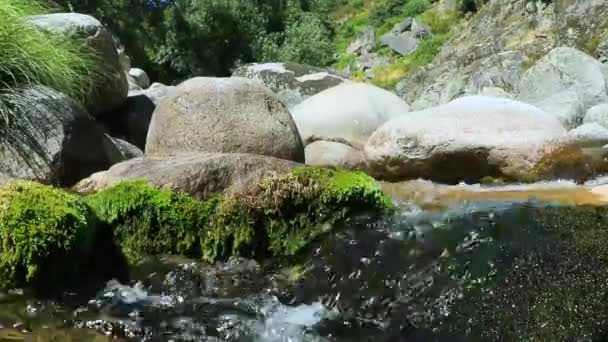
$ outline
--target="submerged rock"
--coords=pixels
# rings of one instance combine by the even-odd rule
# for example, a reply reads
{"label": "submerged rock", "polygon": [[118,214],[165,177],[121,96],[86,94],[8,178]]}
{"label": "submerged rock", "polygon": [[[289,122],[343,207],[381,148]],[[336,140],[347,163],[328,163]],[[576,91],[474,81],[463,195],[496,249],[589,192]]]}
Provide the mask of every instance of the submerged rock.
{"label": "submerged rock", "polygon": [[294,63],[255,63],[240,67],[234,71],[233,76],[238,77],[244,77],[260,81],[274,92],[278,97],[288,108],[292,108],[312,96],[327,89],[348,81],[348,79],[343,78],[325,69]]}
{"label": "submerged rock", "polygon": [[568,143],[566,131],[555,117],[527,104],[507,99],[478,96],[472,96],[459,99],[445,105],[405,115],[387,122],[372,135],[365,147],[366,158],[369,170],[376,177],[392,180],[408,179],[420,177],[437,181],[452,183],[463,181],[475,183],[487,176],[519,180],[531,180],[564,176],[568,178],[586,172],[585,161],[579,148]]}
{"label": "submerged rock", "polygon": [[161,100],[152,117],[148,133],[145,152],[147,156],[170,156],[182,153],[247,153],[274,157],[300,162],[304,162],[304,148],[297,128],[288,110],[269,89],[258,82],[243,78],[194,78],[182,83]]}
{"label": "submerged rock", "polygon": [[369,84],[349,83],[329,89],[314,96],[292,109],[292,114],[305,145],[317,140],[327,140],[342,139],[356,147],[362,147],[373,132],[385,122],[395,117],[407,114],[409,108],[408,104],[392,93]]}

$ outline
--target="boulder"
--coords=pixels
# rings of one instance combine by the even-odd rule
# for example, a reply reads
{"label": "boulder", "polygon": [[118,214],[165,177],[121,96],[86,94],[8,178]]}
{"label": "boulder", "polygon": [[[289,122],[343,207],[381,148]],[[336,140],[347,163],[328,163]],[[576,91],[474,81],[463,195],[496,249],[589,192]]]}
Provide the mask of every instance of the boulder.
{"label": "boulder", "polygon": [[160,187],[190,194],[197,198],[203,199],[217,193],[232,194],[243,193],[263,179],[275,174],[282,174],[301,164],[286,160],[256,155],[239,154],[235,153],[227,154],[211,153],[213,154],[192,154],[166,158],[138,158],[117,164],[108,170],[94,174],[90,177],[80,182],[74,187],[75,191],[83,193],[97,192],[112,186],[123,181],[142,179],[148,180],[151,184]]}
{"label": "boulder", "polygon": [[594,147],[600,148],[607,144],[608,144],[608,129],[596,123],[586,123],[570,131],[569,131],[568,135],[573,142],[585,148]]}
{"label": "boulder", "polygon": [[393,27],[392,31],[386,34],[381,37],[381,42],[396,52],[402,55],[409,55],[416,51],[420,41],[431,33],[431,29],[425,24],[413,18],[408,18],[404,21],[397,24]]}
{"label": "boulder", "polygon": [[0,174],[10,178],[29,179],[57,185],[71,185],[95,172],[109,168],[113,164],[125,159],[114,144],[104,133],[100,125],[95,122],[82,107],[68,97],[49,88],[35,87],[21,91],[17,109],[19,117],[11,126],[2,128],[4,132],[0,136]]}
{"label": "boulder", "polygon": [[143,89],[145,89],[149,88],[151,83],[149,77],[145,71],[141,69],[137,68],[132,68],[128,70],[128,75],[133,79],[135,84],[136,84]]}
{"label": "boulder", "polygon": [[518,99],[537,106],[542,109],[559,117],[561,122],[568,128],[574,128],[582,123],[586,110],[594,105],[608,101],[608,90],[605,75],[605,66],[590,56],[576,49],[565,47],[560,47],[554,49],[541,59],[525,73],[518,86]]}
{"label": "boulder", "polygon": [[244,77],[259,81],[276,93],[280,100],[289,108],[293,107],[310,97],[322,91],[348,81],[348,80],[324,69],[311,66],[293,63],[255,63],[240,67],[234,71],[233,76],[240,77]]}
{"label": "boulder", "polygon": [[56,33],[72,36],[82,37],[100,58],[99,65],[105,78],[98,81],[91,95],[86,102],[86,106],[89,112],[95,116],[112,111],[123,105],[126,99],[129,87],[127,78],[121,64],[117,47],[112,36],[97,19],[84,14],[74,13],[56,13],[51,14],[32,16],[28,18],[29,22],[43,29]]}
{"label": "boulder", "polygon": [[604,127],[608,128],[608,103],[604,103],[591,107],[587,112],[584,118],[583,123],[596,123]]}
{"label": "boulder", "polygon": [[316,140],[329,140],[342,139],[357,148],[363,146],[371,134],[383,123],[393,118],[406,114],[409,109],[408,104],[392,93],[372,85],[359,83],[348,83],[329,89],[314,96],[292,109],[292,114],[304,142],[310,143]]}
{"label": "boulder", "polygon": [[143,157],[144,155],[143,151],[136,146],[126,141],[116,138],[110,136],[110,135],[105,134],[114,145],[119,152],[122,160],[128,160]]}
{"label": "boulder", "polygon": [[376,47],[375,32],[374,27],[368,26],[358,33],[356,38],[348,47],[346,51],[347,54],[355,54],[359,55],[368,53],[372,51]]}
{"label": "boulder", "polygon": [[300,162],[304,162],[304,149],[296,126],[288,110],[270,90],[258,82],[244,78],[201,78],[189,79],[179,85],[159,103],[152,117],[146,143],[146,156],[168,156],[184,153],[216,152],[225,153],[245,153],[269,156]]}
{"label": "boulder", "polygon": [[145,150],[146,140],[153,112],[160,101],[171,92],[174,87],[156,83],[146,90],[130,91],[126,104],[117,115],[106,116],[101,119],[112,135],[127,141],[142,150]]}
{"label": "boulder", "polygon": [[583,155],[579,147],[568,142],[566,131],[557,118],[533,106],[509,99],[478,96],[471,96],[455,100],[445,105],[401,116],[386,123],[372,135],[365,147],[368,171],[376,177],[391,180],[422,178],[448,183],[467,182],[478,182],[486,176],[521,181],[558,177],[571,178],[585,172]]}
{"label": "boulder", "polygon": [[307,165],[326,166],[332,166],[346,169],[363,170],[365,167],[365,160],[363,152],[343,143],[328,141],[323,141],[316,141],[306,146],[305,151]]}

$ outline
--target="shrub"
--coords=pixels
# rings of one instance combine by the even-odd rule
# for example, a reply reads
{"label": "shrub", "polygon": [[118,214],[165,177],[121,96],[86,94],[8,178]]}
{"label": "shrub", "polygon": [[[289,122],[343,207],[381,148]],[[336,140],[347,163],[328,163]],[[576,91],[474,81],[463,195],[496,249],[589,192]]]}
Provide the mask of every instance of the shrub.
{"label": "shrub", "polygon": [[100,75],[98,69],[97,56],[81,41],[45,32],[27,23],[26,16],[43,13],[45,9],[34,2],[29,0],[0,0],[0,57],[0,118],[6,121],[11,117],[18,115],[10,102],[6,100],[7,96],[14,99],[19,97],[14,95],[20,87],[35,85],[45,85],[63,93],[81,102],[89,93]]}
{"label": "shrub", "polygon": [[93,220],[89,208],[79,197],[68,194],[58,189],[30,182],[17,182],[0,187],[0,288],[4,289],[24,286],[47,287],[64,282],[75,275],[81,262],[92,246],[93,229],[90,224]]}

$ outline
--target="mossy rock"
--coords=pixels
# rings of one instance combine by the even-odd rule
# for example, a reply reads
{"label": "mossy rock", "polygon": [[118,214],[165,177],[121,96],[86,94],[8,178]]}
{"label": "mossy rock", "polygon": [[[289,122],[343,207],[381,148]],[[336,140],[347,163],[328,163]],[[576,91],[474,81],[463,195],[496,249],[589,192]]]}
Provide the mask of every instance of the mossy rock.
{"label": "mossy rock", "polygon": [[188,195],[159,189],[143,181],[124,182],[101,192],[90,196],[86,199],[100,219],[114,228],[115,239],[122,247],[125,254],[134,262],[146,255],[167,254],[178,254],[190,257],[201,257],[209,261],[236,255],[251,257],[292,256],[316,237],[332,228],[332,224],[357,211],[384,210],[391,207],[391,202],[372,178],[362,173],[328,168],[302,167],[285,174],[265,179],[247,193],[233,196],[219,196],[200,201],[194,199]]}
{"label": "mossy rock", "polygon": [[22,182],[8,183],[0,187],[0,288],[31,287],[36,288],[40,286],[48,288],[65,282],[65,279],[72,279],[81,264],[82,256],[86,255],[92,246],[94,229],[90,223],[95,221],[89,208],[81,198],[51,187],[31,182]]}
{"label": "mossy rock", "polygon": [[214,198],[206,201],[197,201],[188,195],[166,190],[161,190],[149,184],[143,180],[120,183],[113,187],[101,192],[88,196],[86,200],[100,220],[106,223],[113,228],[115,240],[122,246],[123,253],[133,262],[139,261],[144,255],[171,254],[178,254],[193,257],[200,256],[199,238],[205,228],[209,223],[218,201]]}

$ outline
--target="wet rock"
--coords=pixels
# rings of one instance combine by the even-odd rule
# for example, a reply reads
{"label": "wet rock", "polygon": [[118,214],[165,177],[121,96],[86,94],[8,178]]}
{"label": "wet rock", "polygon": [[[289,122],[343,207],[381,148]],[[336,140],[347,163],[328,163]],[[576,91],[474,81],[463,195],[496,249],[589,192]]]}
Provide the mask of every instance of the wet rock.
{"label": "wet rock", "polygon": [[254,155],[236,154],[193,154],[169,158],[137,158],[116,165],[108,170],[94,174],[90,177],[79,182],[74,189],[79,192],[87,193],[100,191],[127,180],[144,179],[157,186],[181,192],[188,193],[198,198],[206,198],[212,194],[223,193],[243,193],[261,180],[275,174],[283,174],[299,164],[281,159]]}
{"label": "wet rock", "polygon": [[49,31],[70,36],[84,37],[88,43],[100,57],[99,66],[107,78],[98,81],[92,94],[86,101],[86,107],[93,116],[112,111],[123,105],[127,97],[128,87],[127,79],[120,63],[116,45],[112,36],[98,20],[88,15],[76,13],[55,13],[28,17],[28,21],[34,25]]}
{"label": "wet rock", "polygon": [[0,135],[0,173],[7,177],[36,180],[45,183],[69,186],[97,171],[105,170],[115,163],[125,160],[116,146],[105,134],[101,126],[78,104],[64,95],[46,87],[37,87],[23,90],[17,104],[19,118]]}
{"label": "wet rock", "polygon": [[573,128],[581,124],[586,110],[592,106],[608,101],[608,90],[605,75],[604,65],[586,54],[573,48],[561,47],[553,50],[527,71],[518,86],[518,94],[517,98],[525,102],[533,104],[546,111],[559,117],[561,122],[568,128]]}
{"label": "wet rock", "polygon": [[233,76],[238,77],[244,77],[260,81],[266,86],[271,89],[289,109],[312,96],[322,91],[348,81],[348,79],[339,76],[328,70],[311,66],[293,63],[256,63],[240,67],[234,71]]}
{"label": "wet rock", "polygon": [[292,109],[292,114],[305,145],[318,139],[325,140],[342,139],[357,148],[362,146],[373,132],[378,127],[391,118],[407,114],[409,106],[394,94],[380,88],[368,84],[348,83],[329,89],[314,96]]}
{"label": "wet rock", "polygon": [[386,123],[371,136],[365,148],[368,170],[377,177],[391,180],[408,179],[420,177],[437,181],[452,183],[461,181],[476,182],[487,176],[500,177],[517,180],[527,180],[548,177],[555,177],[560,173],[584,172],[585,168],[580,150],[568,144],[566,132],[556,118],[530,105],[507,99],[477,96],[472,96],[459,99],[442,106],[401,116]]}
{"label": "wet rock", "polygon": [[184,153],[250,153],[300,162],[304,162],[304,148],[297,128],[288,110],[270,90],[258,82],[244,78],[194,78],[180,84],[167,96],[161,100],[152,117],[146,142],[146,156],[168,156]]}
{"label": "wet rock", "polygon": [[347,169],[362,170],[365,168],[365,158],[363,152],[343,143],[319,140],[307,145],[305,149],[307,165],[328,166],[333,166]]}

